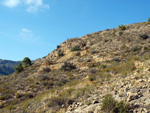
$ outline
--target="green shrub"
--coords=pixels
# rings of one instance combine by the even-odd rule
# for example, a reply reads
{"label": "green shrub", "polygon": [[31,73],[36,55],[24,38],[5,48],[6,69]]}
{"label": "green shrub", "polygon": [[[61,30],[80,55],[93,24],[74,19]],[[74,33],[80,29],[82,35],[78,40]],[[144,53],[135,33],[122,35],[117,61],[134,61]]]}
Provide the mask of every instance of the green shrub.
{"label": "green shrub", "polygon": [[28,92],[23,95],[27,98],[33,98],[35,96],[31,93]]}
{"label": "green shrub", "polygon": [[62,50],[59,50],[58,53],[58,57],[60,57],[64,56],[64,54]]}
{"label": "green shrub", "polygon": [[89,72],[92,74],[94,74],[98,71],[94,68],[90,69],[89,68]]}
{"label": "green shrub", "polygon": [[81,50],[80,46],[75,46],[71,49],[71,53],[73,51],[80,51]]}
{"label": "green shrub", "polygon": [[87,100],[85,103],[87,106],[88,104],[88,106],[92,104],[91,100]]}
{"label": "green shrub", "polygon": [[61,86],[67,83],[68,81],[69,83],[69,80],[65,78],[63,78],[58,81],[56,83],[57,86]]}
{"label": "green shrub", "polygon": [[94,77],[89,77],[90,82],[91,81],[94,81]]}
{"label": "green shrub", "polygon": [[112,96],[113,95],[107,94],[102,101],[102,107],[101,105],[102,108],[101,109],[105,112],[109,113],[113,112],[113,111],[115,108],[117,102],[115,100]]}
{"label": "green shrub", "polygon": [[42,70],[42,72],[50,72],[52,70],[48,67],[44,67]]}
{"label": "green shrub", "polygon": [[123,25],[119,25],[119,29],[122,30],[126,30],[126,27]]}
{"label": "green shrub", "polygon": [[16,98],[20,98],[24,96],[22,95],[24,94],[18,93],[16,94]]}
{"label": "green shrub", "polygon": [[124,101],[119,101],[121,102],[117,102],[116,107],[114,110],[114,113],[129,113],[129,111],[130,105],[125,103]]}
{"label": "green shrub", "polygon": [[103,64],[98,68],[103,69],[107,68],[107,66]]}
{"label": "green shrub", "polygon": [[123,34],[123,32],[119,32],[119,36],[122,36]]}
{"label": "green shrub", "polygon": [[44,86],[45,87],[49,89],[50,87],[51,89],[54,83],[50,80],[50,81],[45,80],[47,81],[42,81],[42,83]]}
{"label": "green shrub", "polygon": [[59,45],[57,45],[57,49],[58,49],[62,46]]}
{"label": "green shrub", "polygon": [[112,96],[113,95],[107,94],[102,101],[102,106],[101,107],[103,108],[101,108],[104,112],[111,113],[129,113],[129,106],[130,108],[129,104],[124,103],[126,102],[121,101],[119,102],[115,100]]}
{"label": "green shrub", "polygon": [[39,77],[40,79],[40,81],[44,81],[48,80],[46,81],[50,80],[50,77],[46,74],[47,75],[43,75]]}
{"label": "green shrub", "polygon": [[91,63],[89,64],[88,65],[89,68],[95,67],[94,63]]}
{"label": "green shrub", "polygon": [[69,105],[73,103],[73,100],[68,97],[58,96],[56,97],[51,97],[51,98],[48,103],[47,106],[50,107],[62,107],[63,104],[65,108],[69,106]]}
{"label": "green shrub", "polygon": [[93,49],[91,49],[90,52],[90,54],[94,54],[98,52],[97,51]]}
{"label": "green shrub", "polygon": [[136,52],[141,50],[142,49],[138,46],[135,46],[131,48],[131,52]]}
{"label": "green shrub", "polygon": [[0,96],[0,100],[5,100],[5,97],[4,96]]}
{"label": "green shrub", "polygon": [[60,68],[65,71],[70,71],[77,68],[76,67],[74,64],[73,64],[69,62],[65,62],[63,66]]}
{"label": "green shrub", "polygon": [[141,34],[140,37],[142,39],[148,39],[150,37],[146,34]]}
{"label": "green shrub", "polygon": [[15,69],[15,73],[17,73],[17,74],[21,72],[23,69],[22,64],[20,63],[15,67],[14,71]]}
{"label": "green shrub", "polygon": [[150,18],[149,17],[148,22],[150,22]]}
{"label": "green shrub", "polygon": [[52,97],[49,101],[48,103],[48,107],[59,106],[63,105],[65,100],[65,98],[61,97]]}

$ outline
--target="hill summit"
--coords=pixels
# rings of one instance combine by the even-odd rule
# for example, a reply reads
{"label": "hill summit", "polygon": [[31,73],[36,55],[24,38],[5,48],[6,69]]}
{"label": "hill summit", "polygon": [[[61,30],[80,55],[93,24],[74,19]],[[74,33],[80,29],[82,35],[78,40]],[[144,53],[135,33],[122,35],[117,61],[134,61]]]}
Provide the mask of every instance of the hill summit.
{"label": "hill summit", "polygon": [[97,32],[86,35],[80,38],[75,38],[69,39],[57,46],[57,48],[45,57],[37,60],[30,66],[25,67],[21,72],[17,74],[15,73],[9,76],[0,78],[0,111],[1,113],[5,112],[18,113],[22,112],[27,113],[87,113],[103,113],[101,112],[110,113],[127,113],[131,112],[136,113],[150,113],[150,95],[149,97],[150,80],[150,22],[143,22],[129,25],[121,25],[116,28]]}

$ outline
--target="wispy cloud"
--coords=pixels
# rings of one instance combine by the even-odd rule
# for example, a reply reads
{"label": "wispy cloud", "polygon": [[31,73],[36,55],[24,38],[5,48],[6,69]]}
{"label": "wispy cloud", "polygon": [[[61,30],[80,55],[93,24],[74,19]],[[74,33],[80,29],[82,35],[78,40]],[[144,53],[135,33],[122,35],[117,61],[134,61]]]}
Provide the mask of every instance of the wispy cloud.
{"label": "wispy cloud", "polygon": [[13,8],[11,7],[16,7],[22,4],[26,6],[26,11],[31,12],[31,13],[36,12],[40,9],[49,9],[49,5],[44,3],[43,4],[43,0],[3,0],[2,4],[7,7]]}
{"label": "wispy cloud", "polygon": [[24,28],[22,28],[20,34],[19,35],[22,39],[27,40],[33,40],[34,41],[39,39],[39,37],[35,36],[31,30]]}

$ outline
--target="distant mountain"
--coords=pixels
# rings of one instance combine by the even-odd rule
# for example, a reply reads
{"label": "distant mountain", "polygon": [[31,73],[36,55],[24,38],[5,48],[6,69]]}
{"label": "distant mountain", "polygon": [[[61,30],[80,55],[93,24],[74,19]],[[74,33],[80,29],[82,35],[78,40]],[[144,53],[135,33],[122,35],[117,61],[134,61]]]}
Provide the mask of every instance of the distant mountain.
{"label": "distant mountain", "polygon": [[14,72],[14,68],[17,64],[18,66],[19,61],[18,61],[4,60],[0,59],[0,76],[8,75],[13,73]]}

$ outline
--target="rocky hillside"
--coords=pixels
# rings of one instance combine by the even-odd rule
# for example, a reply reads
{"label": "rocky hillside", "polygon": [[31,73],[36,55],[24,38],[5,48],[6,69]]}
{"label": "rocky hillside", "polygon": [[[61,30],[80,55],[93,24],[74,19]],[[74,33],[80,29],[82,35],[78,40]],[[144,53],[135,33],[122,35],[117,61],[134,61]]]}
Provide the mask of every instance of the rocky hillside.
{"label": "rocky hillside", "polygon": [[74,38],[67,40],[61,44],[57,46],[57,49],[56,49],[45,57],[37,60],[30,66],[26,67],[21,73],[17,74],[13,74],[6,77],[0,77],[0,112],[3,113],[22,113],[66,113],[104,113],[102,112],[111,113],[127,113],[131,112],[136,113],[149,113],[150,111],[150,64],[150,22],[144,22],[124,26],[122,25],[113,29],[108,29],[104,31],[101,31],[86,35],[80,38]]}
{"label": "rocky hillside", "polygon": [[19,62],[7,60],[4,60],[0,59],[0,76],[8,75],[13,73],[14,71],[14,67],[18,65]]}

